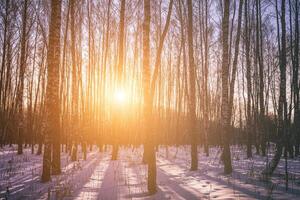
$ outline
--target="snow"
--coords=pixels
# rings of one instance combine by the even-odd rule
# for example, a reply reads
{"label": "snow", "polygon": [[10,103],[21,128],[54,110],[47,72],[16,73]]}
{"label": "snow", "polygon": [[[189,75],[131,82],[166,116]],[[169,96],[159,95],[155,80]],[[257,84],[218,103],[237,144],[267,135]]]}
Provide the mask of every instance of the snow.
{"label": "snow", "polygon": [[[266,164],[267,158],[254,154],[252,159],[247,159],[245,146],[231,146],[233,166],[234,172],[230,175],[223,175],[223,166],[220,160],[221,149],[216,147],[210,149],[210,156],[207,158],[199,146],[199,170],[190,172],[190,146],[185,146],[160,146],[157,152],[157,178],[158,192],[150,197],[147,192],[147,166],[142,163],[143,148],[119,147],[118,159],[114,161],[110,160],[111,154],[111,149],[100,153],[96,146],[88,155],[86,162],[79,147],[78,162],[71,162],[68,154],[62,153],[62,175],[52,176],[52,180],[48,183],[41,183],[40,179],[42,163],[42,156],[32,155],[30,149],[24,149],[24,155],[16,155],[16,146],[6,147],[0,150],[0,198],[17,199],[104,199],[192,199],[300,199],[300,158],[288,159],[289,177],[289,190],[285,191],[284,166],[284,160],[282,159],[271,180],[267,182],[262,180],[261,172]],[[268,157],[270,161],[273,151],[272,146]]]}

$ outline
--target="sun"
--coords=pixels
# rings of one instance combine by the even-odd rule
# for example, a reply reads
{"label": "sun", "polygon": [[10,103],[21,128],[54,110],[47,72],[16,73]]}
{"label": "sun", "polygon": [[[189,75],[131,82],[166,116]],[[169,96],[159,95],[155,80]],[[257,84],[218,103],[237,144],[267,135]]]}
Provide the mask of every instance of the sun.
{"label": "sun", "polygon": [[124,90],[119,89],[115,91],[114,98],[115,100],[118,104],[122,104],[126,103],[126,94]]}

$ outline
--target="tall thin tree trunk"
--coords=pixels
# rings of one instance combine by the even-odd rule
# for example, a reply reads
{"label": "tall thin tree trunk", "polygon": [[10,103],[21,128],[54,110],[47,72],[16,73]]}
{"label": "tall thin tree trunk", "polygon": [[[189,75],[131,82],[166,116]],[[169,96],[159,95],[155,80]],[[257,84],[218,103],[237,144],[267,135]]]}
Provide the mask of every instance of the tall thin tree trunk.
{"label": "tall thin tree trunk", "polygon": [[281,44],[279,55],[280,80],[280,92],[279,96],[278,115],[278,123],[276,147],[275,153],[273,158],[266,168],[263,172],[264,175],[268,176],[272,176],[272,175],[278,164],[282,155],[283,146],[288,138],[284,138],[287,130],[286,123],[287,112],[286,91],[286,32],[285,9],[285,0],[281,0],[281,16],[280,14],[281,27],[282,31],[281,32],[281,41],[278,41],[278,44],[282,43]]}
{"label": "tall thin tree trunk", "polygon": [[147,161],[148,167],[148,183],[147,187],[150,194],[154,194],[157,190],[156,181],[156,155],[154,147],[154,141],[153,134],[151,130],[151,126],[149,122],[152,120],[152,106],[150,86],[150,20],[151,16],[150,7],[150,0],[144,0],[144,13],[143,36],[143,78],[144,100],[144,111],[143,109],[144,115],[145,133],[146,137],[145,146],[144,158],[145,156]]}
{"label": "tall thin tree trunk", "polygon": [[222,51],[223,49],[222,56],[222,90],[221,121],[223,133],[223,138],[222,136],[223,144],[223,152],[224,170],[224,174],[228,174],[232,172],[231,158],[230,147],[230,139],[229,135],[230,131],[230,115],[228,94],[228,90],[229,64],[229,48],[228,44],[229,22],[230,2],[231,1],[228,0],[224,1],[224,9],[222,25]]}
{"label": "tall thin tree trunk", "polygon": [[[116,88],[119,89],[122,85],[122,80],[124,56],[124,31],[125,11],[125,5],[126,1],[125,0],[121,0],[120,19],[119,35],[118,62],[116,70],[117,75],[116,78]],[[112,154],[112,160],[116,160],[117,158],[118,150],[118,146],[117,142],[118,138],[117,137],[117,132],[121,129],[119,129],[121,121],[120,119],[119,121],[117,116],[114,116],[118,113],[113,113],[114,117],[113,121],[113,130],[114,138]]]}
{"label": "tall thin tree trunk", "polygon": [[187,0],[188,14],[188,45],[189,67],[189,83],[190,87],[189,100],[189,116],[191,144],[191,170],[197,170],[198,168],[198,160],[197,149],[198,139],[196,129],[196,122],[197,124],[196,114],[195,109],[196,111],[196,98],[195,83],[196,85],[195,76],[195,68],[194,59],[193,38],[193,11],[192,0]]}
{"label": "tall thin tree trunk", "polygon": [[258,59],[259,72],[258,70],[259,76],[259,107],[260,109],[258,115],[258,131],[259,131],[257,136],[258,136],[259,141],[258,141],[261,145],[262,155],[264,156],[266,153],[266,136],[264,130],[264,116],[265,112],[264,103],[264,69],[263,60],[262,53],[263,55],[262,48],[262,42],[261,21],[261,14],[260,9],[261,5],[259,0],[256,0],[256,51],[255,49],[256,55],[255,53],[257,61]]}
{"label": "tall thin tree trunk", "polygon": [[[154,70],[152,78],[150,82],[150,96],[151,108],[152,110],[154,100],[155,90],[157,83],[157,79],[159,75],[161,63],[161,57],[164,43],[168,30],[170,23],[171,14],[172,12],[173,0],[170,0],[169,4],[167,17],[165,25],[161,36],[160,37],[158,45],[158,49],[157,49],[155,61]],[[147,153],[148,149],[147,147],[144,152],[144,154],[143,161],[146,162],[148,151]],[[160,91],[158,91],[158,99],[161,95],[160,94]]]}
{"label": "tall thin tree trunk", "polygon": [[208,0],[205,0],[205,34],[204,49],[205,53],[204,60],[205,61],[204,68],[204,112],[203,116],[204,120],[204,134],[205,142],[204,147],[206,155],[207,156],[209,156],[209,149],[208,138],[209,118],[209,110],[208,87],[208,78],[209,58],[209,53],[208,34]]}
{"label": "tall thin tree trunk", "polygon": [[233,101],[234,94],[235,82],[237,74],[237,66],[239,54],[239,46],[240,38],[241,26],[242,16],[243,4],[243,0],[240,0],[239,4],[238,17],[238,22],[236,39],[235,46],[234,58],[233,59],[232,70],[230,86],[229,97],[229,113],[230,118],[232,117]]}
{"label": "tall thin tree trunk", "polygon": [[299,69],[299,36],[299,9],[299,1],[295,1],[295,41],[294,54],[295,58],[294,63],[294,94],[295,112],[294,121],[296,132],[295,130],[296,137],[295,152],[295,156],[299,156],[300,140],[300,120],[299,95],[299,87],[298,83]]}
{"label": "tall thin tree trunk", "polygon": [[3,40],[2,57],[1,67],[0,76],[0,102],[2,102],[2,88],[3,88],[5,65],[6,57],[7,41],[9,21],[9,10],[10,6],[9,2],[11,1],[7,0],[6,0],[5,7],[5,15],[3,20],[4,20]]}
{"label": "tall thin tree trunk", "polygon": [[248,13],[248,0],[245,0],[245,11],[244,15],[245,21],[245,48],[246,66],[246,70],[247,90],[247,104],[246,113],[247,113],[246,118],[246,122],[247,142],[247,158],[251,158],[252,156],[252,120],[251,101],[252,88],[251,73],[251,69],[250,50],[250,32],[248,20],[249,20]]}
{"label": "tall thin tree trunk", "polygon": [[17,153],[22,155],[23,151],[23,146],[22,148],[24,137],[24,123],[23,108],[23,104],[24,84],[24,80],[26,65],[26,40],[27,14],[28,1],[26,0],[24,2],[23,14],[22,21],[22,28],[21,47],[21,51],[20,66],[19,77],[18,92],[17,97],[18,117],[18,149]]}
{"label": "tall thin tree trunk", "polygon": [[43,160],[42,182],[46,182],[50,180],[51,158],[51,151],[52,137],[57,135],[59,133],[60,121],[59,113],[60,111],[58,101],[59,103],[59,69],[60,59],[56,59],[60,57],[60,38],[61,16],[61,0],[51,0],[51,16],[49,28],[49,41],[47,61],[48,64],[47,69],[47,84],[45,105],[46,107],[46,119],[45,142]]}
{"label": "tall thin tree trunk", "polygon": [[78,98],[78,92],[79,88],[78,79],[78,66],[76,60],[76,54],[75,50],[76,46],[75,29],[75,10],[76,0],[70,0],[70,15],[71,19],[70,23],[71,33],[71,49],[72,69],[72,104],[71,102],[72,108],[72,124],[73,122],[72,129],[73,129],[72,134],[72,141],[71,160],[76,162],[77,158],[78,139],[79,125],[79,119]]}

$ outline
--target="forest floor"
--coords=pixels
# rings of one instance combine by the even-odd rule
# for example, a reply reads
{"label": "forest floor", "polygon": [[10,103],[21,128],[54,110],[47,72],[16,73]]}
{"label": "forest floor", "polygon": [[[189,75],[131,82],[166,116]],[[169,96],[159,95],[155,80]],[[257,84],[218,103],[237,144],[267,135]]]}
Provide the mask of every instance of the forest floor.
{"label": "forest floor", "polygon": [[196,199],[300,199],[300,158],[288,159],[289,187],[287,192],[285,186],[285,159],[281,160],[271,180],[263,181],[261,173],[266,164],[267,160],[271,158],[272,150],[268,158],[254,155],[252,159],[247,159],[245,154],[246,150],[243,146],[231,146],[234,172],[230,175],[223,175],[223,166],[220,160],[221,148],[210,148],[210,156],[206,157],[201,148],[199,148],[199,170],[193,172],[189,170],[190,164],[190,150],[189,146],[160,147],[157,153],[157,176],[158,192],[150,197],[147,193],[147,166],[142,164],[142,148],[119,147],[118,160],[110,161],[111,149],[101,153],[95,146],[88,154],[87,161],[83,160],[81,150],[78,155],[78,162],[71,162],[67,154],[62,153],[62,174],[58,176],[52,176],[52,180],[48,183],[41,183],[40,179],[42,163],[42,156],[32,155],[30,148],[24,150],[24,155],[16,155],[16,146],[0,149],[0,198],[15,199],[98,199],[106,200],[113,199]]}

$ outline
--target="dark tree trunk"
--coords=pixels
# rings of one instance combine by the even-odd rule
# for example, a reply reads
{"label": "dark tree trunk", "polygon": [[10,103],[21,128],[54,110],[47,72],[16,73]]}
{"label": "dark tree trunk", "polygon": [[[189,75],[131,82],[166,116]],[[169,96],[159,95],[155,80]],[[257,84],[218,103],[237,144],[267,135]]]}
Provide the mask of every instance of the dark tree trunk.
{"label": "dark tree trunk", "polygon": [[256,0],[256,51],[256,59],[258,60],[259,72],[259,106],[260,110],[258,114],[259,115],[257,119],[260,120],[256,123],[258,123],[258,136],[259,142],[261,146],[262,155],[265,156],[266,152],[266,136],[264,128],[265,121],[264,123],[265,116],[264,97],[264,75],[263,54],[262,34],[261,27],[261,2],[258,0]]}
{"label": "dark tree trunk", "polygon": [[60,38],[61,16],[61,0],[51,0],[51,18],[49,28],[49,41],[47,61],[48,64],[47,69],[47,83],[45,104],[46,108],[46,113],[47,121],[46,119],[45,142],[43,160],[42,182],[46,182],[50,180],[51,158],[51,149],[52,137],[54,136],[56,137],[59,132],[60,122],[59,113],[60,111],[58,102],[59,102],[59,63],[60,53]]}
{"label": "dark tree trunk", "polygon": [[228,43],[229,27],[229,19],[230,5],[230,1],[225,0],[227,1],[224,1],[224,9],[222,25],[222,51],[223,49],[222,56],[222,90],[221,121],[223,133],[223,138],[222,136],[223,144],[223,152],[224,170],[224,174],[228,174],[232,172],[231,158],[229,134],[230,132],[230,115],[228,94],[228,90],[229,64],[229,47]]}
{"label": "dark tree trunk", "polygon": [[246,122],[247,142],[247,158],[251,158],[252,156],[252,124],[251,99],[252,89],[251,74],[251,70],[250,51],[250,32],[248,20],[249,20],[248,13],[248,0],[245,0],[245,11],[244,15],[245,21],[245,48],[246,66],[246,70],[247,90],[247,105],[246,111],[247,113],[246,118]]}
{"label": "dark tree trunk", "polygon": [[[268,176],[272,176],[272,175],[278,164],[282,155],[283,145],[286,144],[286,139],[287,141],[286,134],[287,128],[286,124],[287,116],[287,112],[286,89],[286,32],[285,9],[285,0],[281,0],[281,31],[281,43],[279,40],[277,44],[281,44],[279,55],[280,78],[280,92],[279,96],[278,115],[278,129],[275,154],[273,158],[266,168],[263,172],[264,175]],[[276,10],[277,8],[277,3],[276,5]]]}
{"label": "dark tree trunk", "polygon": [[238,60],[239,54],[239,46],[240,38],[241,26],[242,16],[243,4],[243,0],[240,0],[239,4],[238,17],[237,35],[236,36],[235,49],[233,61],[232,68],[232,73],[231,75],[232,79],[230,83],[230,88],[229,95],[230,93],[229,100],[229,114],[230,118],[232,117],[233,101],[235,84],[237,69]]}
{"label": "dark tree trunk", "polygon": [[1,67],[0,78],[0,101],[2,104],[2,88],[4,84],[3,85],[4,80],[4,76],[6,56],[7,42],[8,31],[9,21],[9,15],[10,1],[8,0],[6,0],[5,7],[5,15],[3,20],[4,20],[3,40],[2,57]]}
{"label": "dark tree trunk", "polygon": [[150,87],[150,20],[151,16],[150,7],[150,0],[144,0],[144,13],[143,36],[143,79],[144,101],[144,115],[145,133],[146,139],[144,147],[144,157],[147,162],[148,166],[148,185],[147,185],[149,193],[152,194],[156,193],[157,189],[156,182],[156,155],[154,147],[154,141],[153,134],[151,130],[151,126],[149,123],[152,119],[152,105]]}
{"label": "dark tree trunk", "polygon": [[76,0],[70,0],[70,13],[71,21],[70,19],[71,37],[71,49],[72,69],[72,120],[73,126],[72,124],[73,129],[72,134],[72,144],[71,157],[71,161],[77,161],[77,150],[79,131],[79,116],[78,110],[79,112],[78,105],[78,91],[79,87],[78,80],[78,67],[76,61],[76,54],[75,50],[76,46],[75,29],[75,10]]}
{"label": "dark tree trunk", "polygon": [[294,61],[294,65],[293,69],[294,75],[293,74],[294,80],[293,78],[294,92],[294,98],[295,112],[294,120],[296,140],[295,147],[295,156],[299,156],[300,138],[300,117],[299,98],[299,86],[298,84],[299,80],[298,81],[299,71],[299,46],[299,1],[295,1],[295,41],[294,46],[295,44],[294,51],[294,57],[295,57]]}
{"label": "dark tree trunk", "polygon": [[195,85],[196,84],[195,77],[195,68],[194,59],[193,38],[193,11],[192,0],[187,0],[188,14],[188,26],[187,30],[188,34],[188,45],[189,67],[189,83],[190,87],[189,100],[189,112],[188,110],[189,116],[190,129],[191,147],[191,170],[193,171],[198,169],[198,163],[197,146],[197,142],[196,121],[197,121],[196,116],[196,99],[195,92],[196,94]]}
{"label": "dark tree trunk", "polygon": [[17,153],[22,155],[23,151],[23,146],[22,148],[24,137],[24,130],[25,130],[24,126],[23,105],[24,82],[25,71],[26,67],[26,39],[27,17],[27,13],[28,1],[26,0],[24,2],[23,14],[22,21],[22,26],[21,47],[21,51],[20,66],[19,77],[18,92],[17,97],[18,117],[18,149]]}

